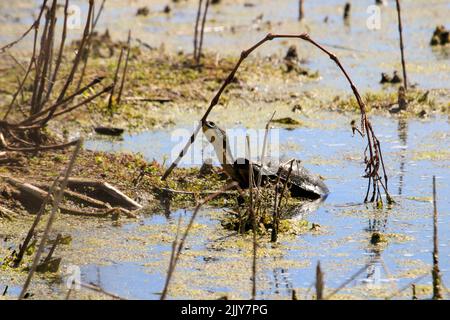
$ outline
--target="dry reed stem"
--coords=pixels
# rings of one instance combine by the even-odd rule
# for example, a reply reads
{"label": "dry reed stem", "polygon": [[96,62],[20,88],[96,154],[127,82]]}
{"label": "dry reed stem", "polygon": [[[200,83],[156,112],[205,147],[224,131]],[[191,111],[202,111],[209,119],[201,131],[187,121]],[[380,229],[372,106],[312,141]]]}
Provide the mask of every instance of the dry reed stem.
{"label": "dry reed stem", "polygon": [[324,276],[322,270],[321,271],[320,260],[317,264],[316,269],[316,280],[315,284],[316,292],[316,300],[323,300],[324,286]]}
{"label": "dry reed stem", "polygon": [[406,66],[404,52],[403,36],[402,32],[402,28],[401,11],[400,0],[396,0],[396,5],[398,20],[399,41],[400,45],[401,57],[402,69],[403,73],[403,77],[404,87],[406,91],[407,89],[407,81]]}
{"label": "dry reed stem", "polygon": [[112,105],[114,93],[117,84],[119,72],[122,61],[123,53],[124,53],[124,49],[122,46],[119,56],[117,66],[115,73],[113,82],[112,89],[110,92],[109,100],[108,103],[108,107],[107,107],[110,112],[112,112]]}
{"label": "dry reed stem", "polygon": [[202,52],[203,43],[204,35],[204,31],[206,20],[208,10],[209,6],[210,0],[206,0],[205,7],[203,14],[202,22],[201,26],[200,35],[199,45],[197,54],[196,59],[196,64],[199,65],[200,63]]}
{"label": "dry reed stem", "polygon": [[195,62],[197,60],[198,44],[198,28],[201,14],[202,4],[202,0],[199,0],[199,3],[197,11],[195,26],[194,33],[194,54],[193,54]]}
{"label": "dry reed stem", "polygon": [[252,293],[251,291],[252,300],[256,300],[256,273],[257,241],[257,237],[256,232],[257,234],[256,216],[254,208],[253,197],[254,179],[253,166],[251,158],[251,149],[250,138],[247,134],[246,138],[247,146],[247,156],[249,163],[249,182],[250,200],[250,204],[249,208],[252,219],[253,239],[253,248],[252,271]]}
{"label": "dry reed stem", "polygon": [[298,20],[301,21],[304,17],[304,4],[303,0],[299,0],[299,13]]}
{"label": "dry reed stem", "polygon": [[432,271],[433,285],[433,300],[439,300],[443,298],[441,285],[442,279],[440,273],[439,265],[438,232],[438,213],[437,208],[436,185],[436,178],[437,177],[433,176],[433,267]]}
{"label": "dry reed stem", "polygon": [[[270,124],[272,121],[275,115],[276,111],[274,111],[271,117],[266,124],[265,128],[265,132],[262,149],[261,160],[261,167],[263,167],[265,162],[266,148],[269,130],[270,130]],[[258,174],[257,184],[257,188],[258,190],[261,185],[262,179],[262,169]]]}
{"label": "dry reed stem", "polygon": [[127,51],[125,63],[123,72],[121,80],[121,84],[119,90],[118,96],[117,99],[117,103],[120,104],[123,90],[125,82],[129,59],[130,55],[131,43],[131,31],[130,29],[128,33],[127,46]]}
{"label": "dry reed stem", "polygon": [[[76,89],[77,90],[79,89],[83,81],[86,69],[88,63],[89,55],[92,43],[92,37],[94,33],[95,29],[96,26],[103,10],[104,6],[106,0],[103,0],[99,10],[96,15],[92,14],[91,25],[89,35],[87,39],[86,50],[86,55],[84,56],[82,69]],[[94,8],[93,8],[93,14],[94,12]]]}

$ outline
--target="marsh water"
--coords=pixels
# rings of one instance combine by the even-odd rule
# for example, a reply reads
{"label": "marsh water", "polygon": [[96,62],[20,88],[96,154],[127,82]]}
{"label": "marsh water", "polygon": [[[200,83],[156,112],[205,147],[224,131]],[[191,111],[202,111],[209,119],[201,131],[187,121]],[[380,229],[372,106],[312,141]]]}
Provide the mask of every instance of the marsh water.
{"label": "marsh water", "polygon": [[[329,47],[351,71],[351,75],[360,89],[379,89],[380,72],[401,71],[398,46],[397,19],[394,1],[387,1],[388,5],[376,7],[373,0],[351,1],[351,15],[347,21],[342,20],[344,1],[326,0],[304,1],[305,21],[298,23],[298,1],[285,0],[281,1],[265,0],[252,1],[232,0],[211,6],[205,31],[204,50],[215,52],[220,56],[231,55],[238,57],[241,51],[248,48],[261,39],[268,33],[293,34],[308,32],[312,38]],[[170,15],[162,12],[168,0],[138,1],[111,0],[107,2],[97,28],[100,33],[108,29],[114,40],[126,39],[128,31],[131,25],[134,39],[139,39],[154,48],[158,48],[162,45],[170,52],[182,51],[189,53],[192,49],[193,24],[198,4],[194,1],[182,1],[170,5],[172,9]],[[410,81],[425,89],[449,88],[450,66],[448,62],[450,52],[448,47],[430,47],[429,43],[435,26],[447,24],[450,11],[450,3],[445,0],[411,0],[402,2],[406,60]],[[322,87],[328,90],[348,90],[347,85],[328,57],[306,43],[295,40],[275,40],[259,49],[255,54],[264,56],[270,54],[284,55],[290,44],[298,45],[300,57],[307,62],[307,66],[320,72]],[[12,3],[0,2],[2,28],[4,32],[0,33],[0,43],[6,43],[15,39],[24,31],[23,27],[31,24],[40,0],[30,1],[19,0]],[[83,1],[70,1],[82,22],[86,19],[87,3]],[[77,28],[75,20],[69,37],[76,39],[82,32],[81,27]],[[137,9],[146,5],[150,12],[148,16],[136,16]],[[27,38],[20,46],[31,48],[33,38]],[[316,87],[317,83],[303,84],[303,90]],[[373,22],[377,16],[380,22]]]}
{"label": "marsh water", "polygon": [[[290,298],[292,288],[308,288],[314,283],[316,264],[319,260],[325,273],[326,286],[336,288],[369,262],[372,266],[355,278],[349,286],[352,293],[365,298],[376,298],[382,292],[394,292],[424,274],[416,283],[421,284],[432,284],[429,270],[432,259],[432,176],[436,176],[438,188],[439,231],[439,245],[441,269],[445,283],[450,280],[450,238],[449,234],[450,206],[447,196],[450,192],[449,177],[448,149],[442,147],[448,144],[450,134],[448,120],[442,117],[425,120],[411,120],[374,117],[373,123],[379,134],[390,179],[389,188],[397,204],[379,209],[370,204],[361,203],[365,196],[366,181],[361,176],[363,171],[362,154],[364,144],[360,137],[352,137],[348,116],[324,115],[322,120],[314,119],[315,126],[280,130],[280,156],[300,158],[307,168],[323,176],[331,192],[324,204],[302,218],[320,225],[324,232],[318,235],[310,234],[300,235],[281,242],[276,255],[260,257],[258,263],[261,267],[258,284],[263,287],[257,293],[262,297]],[[208,274],[205,270],[227,268],[235,255],[236,248],[224,249],[218,253],[210,248],[224,237],[230,237],[229,241],[239,241],[240,236],[225,232],[217,219],[211,218],[210,210],[216,211],[221,209],[204,209],[197,222],[209,230],[193,236],[191,249],[201,261],[195,268],[185,267],[177,272],[190,274],[188,278],[213,277],[201,288],[192,286],[192,290],[231,293],[238,297],[249,298],[250,279],[246,279],[247,286],[239,286],[223,272]],[[103,288],[131,298],[159,298],[150,288],[161,288],[165,273],[153,273],[145,266],[149,261],[129,263],[122,261],[103,267],[91,265],[83,268],[83,275],[86,281],[100,281]],[[162,161],[170,156],[171,148],[174,144],[171,130],[125,135],[122,139],[114,141],[94,138],[86,143],[87,149],[117,152],[141,152],[146,159]],[[188,209],[145,218],[143,223],[169,225],[175,223],[181,214],[186,221],[192,212]],[[370,236],[374,230],[389,235],[388,242],[381,247],[370,244]],[[170,250],[170,243],[163,245],[149,246],[148,250],[156,253],[152,259],[158,259],[158,252]],[[242,255],[248,259],[234,258],[237,265],[245,264],[250,269],[251,258],[242,248]],[[123,227],[130,231],[139,231],[139,223],[131,223]],[[213,251],[215,259],[206,259]],[[291,267],[286,261],[293,262]]]}
{"label": "marsh water", "polygon": [[[277,129],[280,146],[280,157],[300,159],[308,169],[323,176],[330,191],[328,198],[314,211],[302,217],[311,223],[320,224],[320,232],[283,237],[277,245],[262,242],[258,257],[257,298],[290,298],[294,288],[301,298],[312,297],[316,265],[320,260],[327,288],[337,288],[364,266],[370,265],[365,271],[357,275],[340,294],[361,298],[385,298],[412,283],[431,285],[432,239],[432,176],[436,175],[438,195],[440,265],[444,283],[450,286],[450,216],[449,125],[447,116],[434,116],[424,119],[406,119],[376,116],[370,118],[381,142],[389,178],[389,189],[396,203],[379,209],[363,203],[367,181],[362,178],[364,141],[358,136],[352,137],[349,122],[358,115],[322,112],[317,115],[300,115],[303,125],[292,129]],[[352,14],[347,24],[342,19],[343,1],[331,0],[305,1],[305,22],[297,22],[297,1],[243,1],[233,0],[211,8],[205,36],[205,49],[222,55],[238,55],[269,32],[276,33],[294,33],[309,32],[314,39],[332,48],[338,55],[362,91],[382,89],[378,83],[381,72],[400,71],[394,2],[382,8],[380,29],[367,30],[368,7],[375,1],[352,1]],[[80,266],[82,281],[96,283],[105,290],[130,299],[158,299],[164,284],[171,248],[179,216],[186,223],[192,213],[192,207],[145,215],[139,222],[125,222],[121,227],[99,226],[93,231],[81,229],[72,235],[75,248],[90,248],[83,251],[84,259],[74,257],[72,263]],[[250,298],[251,279],[251,239],[226,230],[220,225],[220,217],[226,214],[225,208],[203,208],[177,268],[170,298],[218,298],[223,295],[233,298]],[[113,1],[107,1],[107,6],[98,27],[101,32],[108,27],[114,39],[125,39],[129,26],[133,24],[133,36],[156,48],[164,44],[167,50],[190,52],[196,9],[194,1],[173,4],[170,16],[160,13],[168,1]],[[425,89],[450,88],[449,47],[432,49],[428,44],[435,26],[447,23],[450,7],[449,1],[403,1],[406,57],[410,81]],[[177,122],[172,128],[124,134],[120,139],[106,139],[93,135],[85,144],[86,149],[113,152],[140,152],[149,161],[170,162],[174,146],[180,143],[173,131],[190,132],[193,127],[189,121],[200,117],[196,114]],[[348,93],[349,88],[329,59],[303,44],[292,41],[279,41],[273,45],[266,45],[257,53],[261,55],[276,54],[282,57],[290,44],[298,43],[300,55],[312,70],[319,70],[321,77],[315,82],[287,84],[301,91],[314,90],[323,96],[333,92]],[[38,1],[1,2],[2,25],[1,44],[15,39],[32,20]],[[247,128],[253,117],[233,111],[234,120],[244,117],[246,121],[226,121],[227,130]],[[375,247],[369,240],[375,230],[386,235],[388,241]],[[146,17],[135,17],[135,11],[141,5],[148,5],[151,13]],[[19,287],[10,286],[9,295],[17,295]],[[50,290],[58,291],[58,285],[49,281]],[[199,148],[194,158],[201,160],[204,156]],[[85,13],[85,2],[74,1]],[[270,117],[269,113],[254,126],[261,125]],[[403,292],[405,299],[410,297],[409,289]],[[31,43],[23,41],[20,45],[25,47]],[[201,165],[197,162],[182,165]],[[255,5],[243,7],[246,2]]]}

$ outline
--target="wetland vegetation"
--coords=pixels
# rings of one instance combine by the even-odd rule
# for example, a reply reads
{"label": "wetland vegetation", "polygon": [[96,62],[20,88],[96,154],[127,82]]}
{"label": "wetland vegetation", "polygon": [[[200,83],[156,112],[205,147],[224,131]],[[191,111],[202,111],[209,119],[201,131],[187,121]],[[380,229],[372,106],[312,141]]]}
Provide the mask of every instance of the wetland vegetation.
{"label": "wetland vegetation", "polygon": [[[450,280],[449,125],[450,101],[450,47],[447,20],[450,9],[444,0],[428,5],[426,1],[300,1],[292,0],[214,1],[22,0],[0,5],[0,299],[424,299],[449,299],[447,285]],[[205,126],[215,124],[226,130],[226,143],[220,139],[220,131],[211,139]],[[311,188],[324,185],[326,192],[312,195]],[[295,187],[307,192],[295,195]],[[226,144],[233,152],[222,150]]]}

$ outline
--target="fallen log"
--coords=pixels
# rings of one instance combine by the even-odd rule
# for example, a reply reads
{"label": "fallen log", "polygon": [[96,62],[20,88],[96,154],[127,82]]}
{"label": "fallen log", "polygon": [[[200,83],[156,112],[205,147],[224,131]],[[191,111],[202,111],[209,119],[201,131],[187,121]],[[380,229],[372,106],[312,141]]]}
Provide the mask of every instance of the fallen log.
{"label": "fallen log", "polygon": [[[63,194],[74,199],[87,203],[91,206],[96,207],[101,209],[94,211],[85,211],[77,209],[73,209],[64,205],[60,205],[59,208],[62,213],[85,216],[98,216],[103,217],[119,210],[121,213],[130,218],[136,218],[136,215],[128,209],[137,210],[142,209],[142,206],[137,203],[109,184],[92,180],[74,179],[69,179],[68,184],[77,187],[87,187],[97,189],[99,188],[111,196],[120,207],[112,207],[110,204],[73,191],[65,190]],[[47,197],[48,192],[34,185],[10,177],[6,177],[6,181],[21,192],[27,194],[20,199],[27,205],[33,206],[32,200],[36,200],[42,202]]]}
{"label": "fallen log", "polygon": [[9,184],[10,184],[21,191],[28,193],[33,196],[40,198],[44,197],[48,194],[45,191],[29,183],[21,181],[20,180],[9,177],[5,178]]}
{"label": "fallen log", "polygon": [[96,191],[100,190],[104,192],[108,196],[107,200],[112,206],[117,205],[127,209],[134,210],[140,209],[143,207],[141,205],[110,184],[109,183],[95,180],[80,178],[69,178],[68,183],[69,188],[74,189],[88,189],[92,188]]}
{"label": "fallen log", "polygon": [[[67,190],[64,190],[64,196],[74,201],[83,203],[92,207],[99,208],[106,208],[108,209],[112,207],[109,204],[97,199],[88,196],[80,193],[69,190],[65,189]],[[40,188],[48,190],[51,186],[48,184],[35,184]]]}

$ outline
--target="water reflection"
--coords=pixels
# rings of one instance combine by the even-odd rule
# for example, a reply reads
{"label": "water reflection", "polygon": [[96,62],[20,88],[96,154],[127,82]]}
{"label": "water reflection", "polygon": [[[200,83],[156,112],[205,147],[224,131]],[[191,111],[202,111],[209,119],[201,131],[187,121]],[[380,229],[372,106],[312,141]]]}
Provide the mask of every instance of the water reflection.
{"label": "water reflection", "polygon": [[402,147],[400,153],[400,166],[399,183],[398,194],[402,196],[402,191],[403,187],[405,171],[405,165],[407,149],[408,128],[408,124],[406,119],[404,117],[400,116],[398,120],[398,127],[397,125],[398,136]]}

